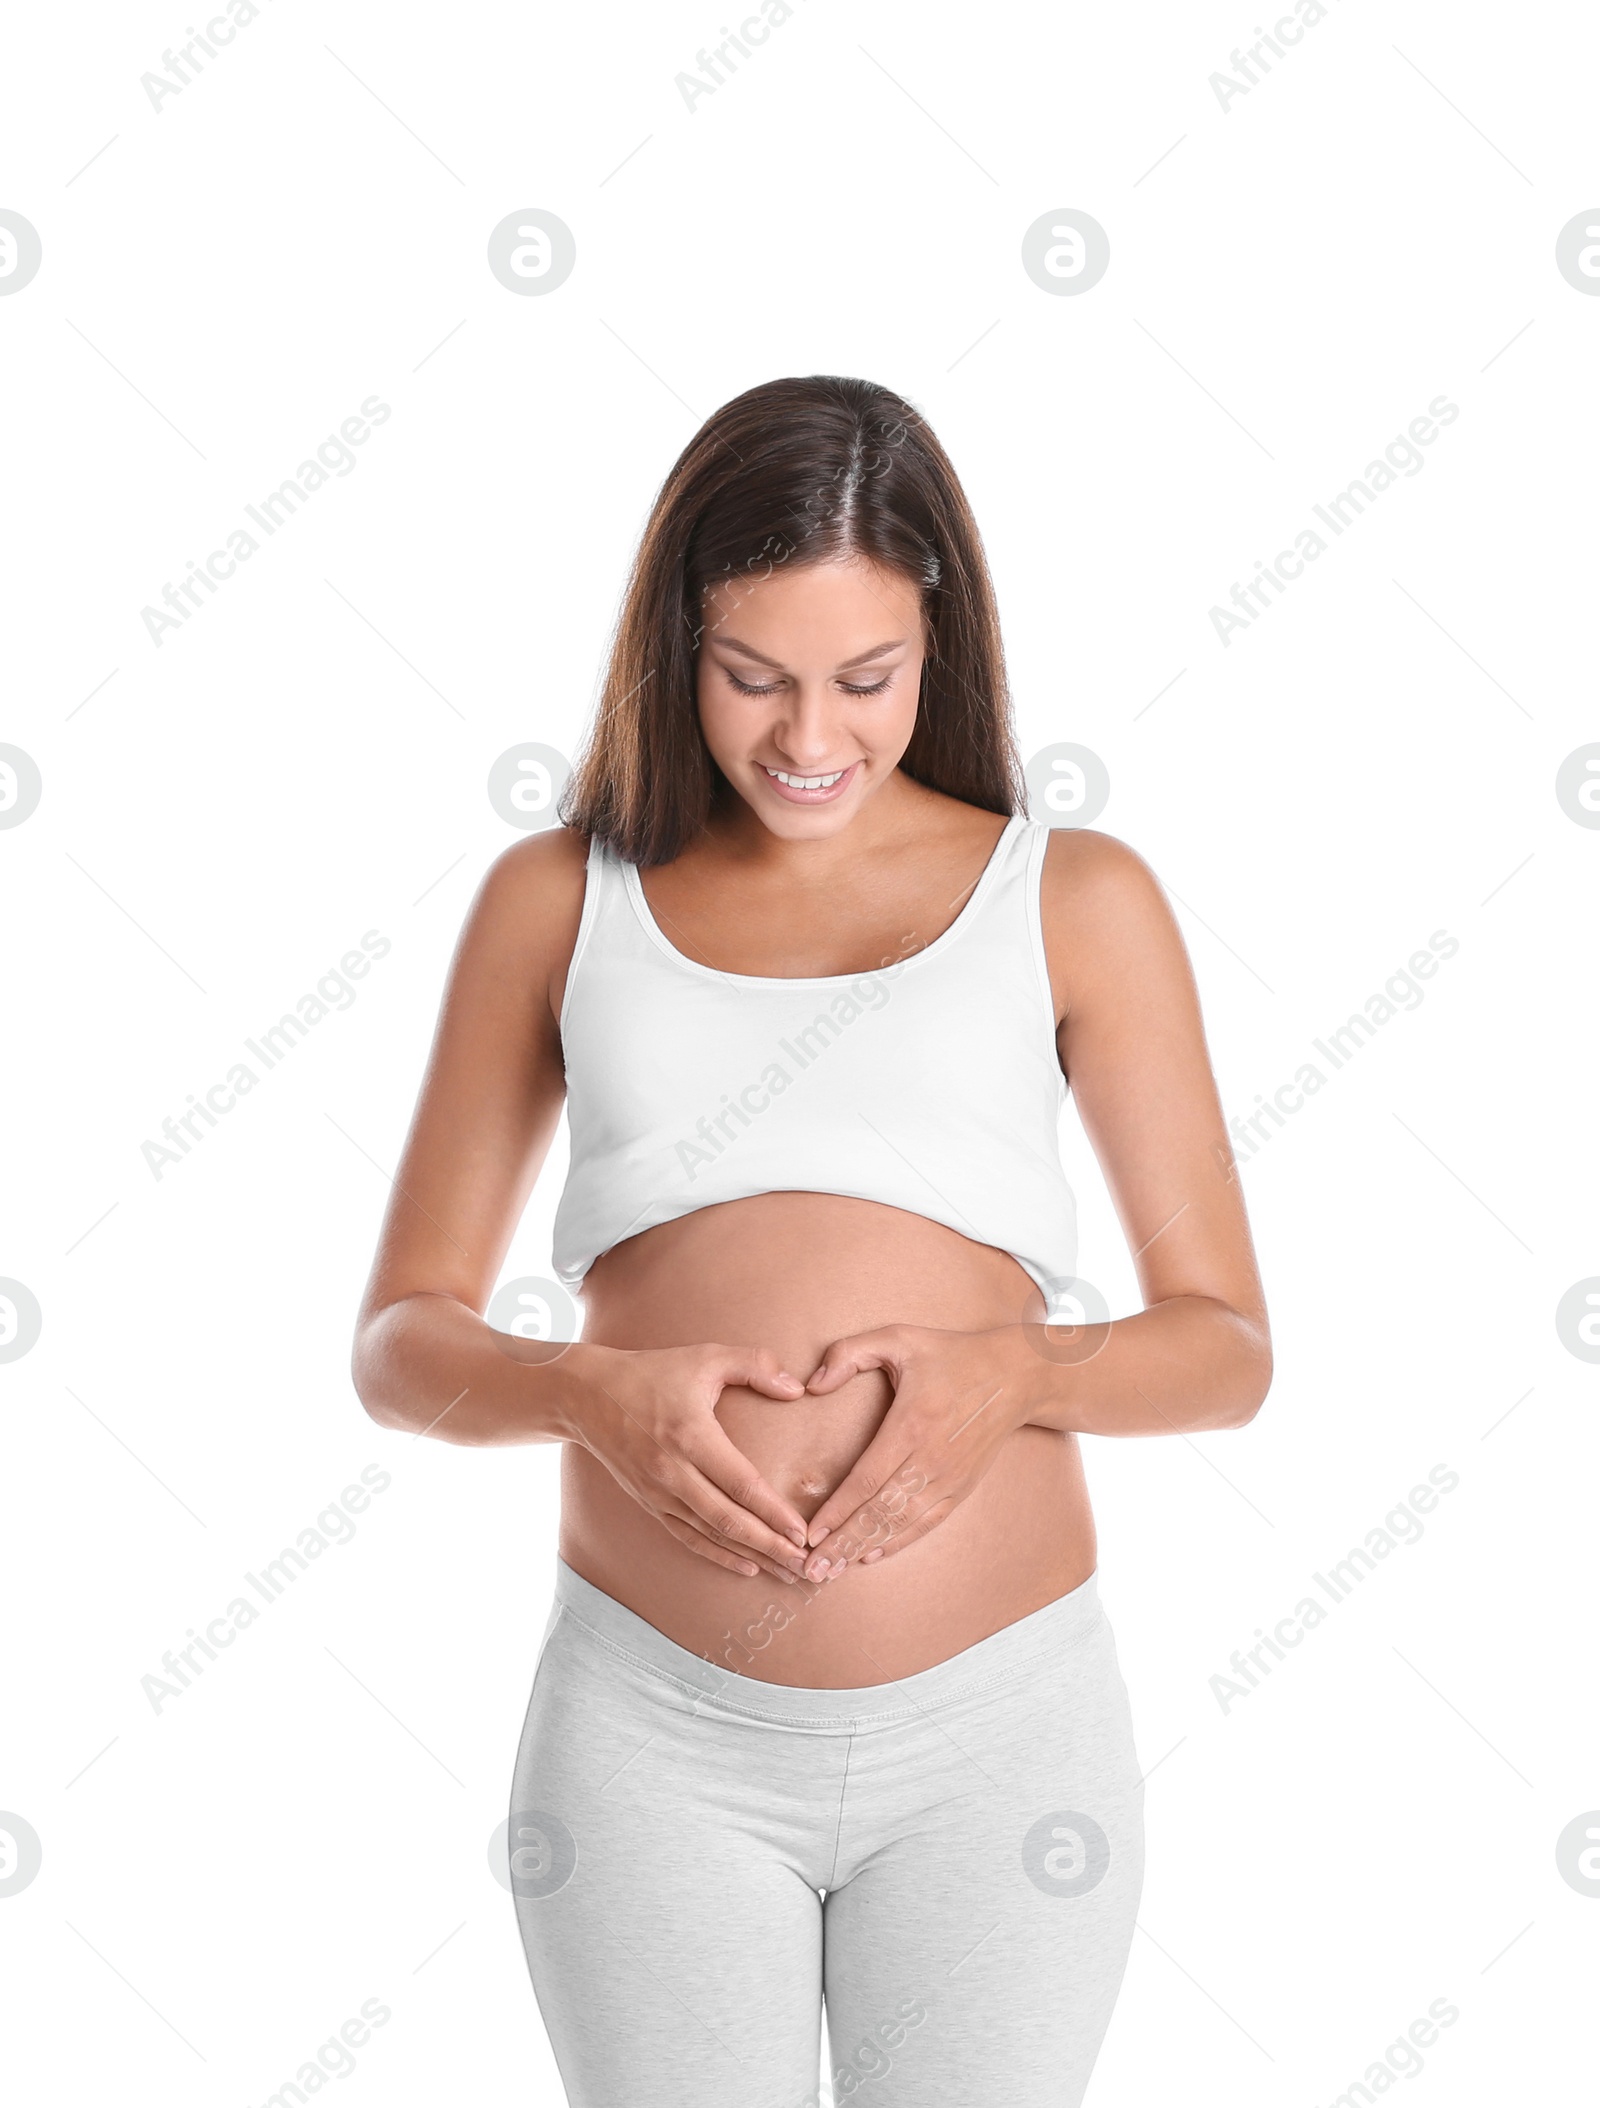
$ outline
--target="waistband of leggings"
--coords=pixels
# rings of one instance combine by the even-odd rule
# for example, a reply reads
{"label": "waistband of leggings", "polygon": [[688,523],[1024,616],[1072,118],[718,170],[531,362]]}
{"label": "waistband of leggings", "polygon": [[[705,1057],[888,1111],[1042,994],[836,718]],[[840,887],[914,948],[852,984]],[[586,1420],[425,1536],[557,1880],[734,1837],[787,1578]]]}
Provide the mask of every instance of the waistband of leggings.
{"label": "waistband of leggings", "polygon": [[[705,1710],[804,1728],[845,1732],[895,1723],[1015,1678],[1083,1638],[1104,1621],[1095,1572],[1070,1592],[933,1666],[897,1680],[846,1688],[789,1686],[760,1680],[691,1652],[578,1574],[558,1556],[556,1562],[555,1608],[582,1629],[607,1652],[696,1696]],[[804,1616],[804,1598],[795,1613]]]}

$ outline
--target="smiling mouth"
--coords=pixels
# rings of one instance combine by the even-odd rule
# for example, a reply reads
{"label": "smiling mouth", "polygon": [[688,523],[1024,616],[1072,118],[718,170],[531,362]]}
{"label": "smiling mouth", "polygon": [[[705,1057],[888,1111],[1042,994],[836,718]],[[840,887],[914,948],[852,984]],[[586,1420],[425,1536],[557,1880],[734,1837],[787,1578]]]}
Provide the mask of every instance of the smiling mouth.
{"label": "smiling mouth", "polygon": [[806,774],[759,764],[770,785],[785,802],[815,803],[823,802],[837,796],[853,777],[857,764],[853,763],[841,770]]}

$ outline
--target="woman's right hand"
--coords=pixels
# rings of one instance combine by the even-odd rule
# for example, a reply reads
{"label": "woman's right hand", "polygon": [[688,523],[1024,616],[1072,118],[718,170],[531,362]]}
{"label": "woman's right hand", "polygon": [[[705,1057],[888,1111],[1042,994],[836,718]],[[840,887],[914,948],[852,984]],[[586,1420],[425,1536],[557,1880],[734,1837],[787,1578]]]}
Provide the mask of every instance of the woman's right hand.
{"label": "woman's right hand", "polygon": [[741,1386],[786,1403],[805,1398],[805,1383],[780,1367],[776,1356],[766,1349],[707,1343],[673,1348],[630,1350],[591,1346],[584,1349],[588,1396],[571,1436],[603,1462],[622,1487],[676,1539],[702,1558],[748,1577],[764,1570],[791,1583],[802,1576],[808,1552],[806,1522],[772,1487],[724,1431],[714,1411],[724,1387]]}

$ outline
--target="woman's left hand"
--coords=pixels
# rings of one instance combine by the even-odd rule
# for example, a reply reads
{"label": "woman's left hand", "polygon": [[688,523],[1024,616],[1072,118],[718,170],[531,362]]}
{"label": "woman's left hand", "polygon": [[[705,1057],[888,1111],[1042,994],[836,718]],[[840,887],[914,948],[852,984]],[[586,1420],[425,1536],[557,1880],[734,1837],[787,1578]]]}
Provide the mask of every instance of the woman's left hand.
{"label": "woman's left hand", "polygon": [[977,1333],[896,1324],[842,1338],[832,1344],[805,1386],[808,1395],[825,1395],[863,1371],[883,1370],[893,1382],[894,1400],[872,1439],[847,1475],[811,1518],[807,1540],[817,1551],[805,1564],[808,1579],[834,1578],[851,1559],[868,1564],[907,1547],[941,1523],[984,1477],[1006,1437],[1027,1419],[1025,1342],[1018,1326]]}

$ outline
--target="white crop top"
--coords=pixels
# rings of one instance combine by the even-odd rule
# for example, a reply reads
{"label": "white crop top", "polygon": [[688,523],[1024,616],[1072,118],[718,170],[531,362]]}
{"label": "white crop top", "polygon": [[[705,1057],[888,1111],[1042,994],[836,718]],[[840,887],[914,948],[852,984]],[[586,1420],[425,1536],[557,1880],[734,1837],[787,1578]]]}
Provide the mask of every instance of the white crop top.
{"label": "white crop top", "polygon": [[1058,1120],[1065,1098],[1039,914],[1040,875],[1048,825],[1013,815],[957,919],[925,948],[865,974],[794,978],[736,975],[696,962],[670,944],[646,904],[638,868],[591,840],[582,913],[560,1015],[572,1155],[552,1234],[555,1273],[576,1292],[594,1259],[629,1236],[710,1205],[784,1189],[854,1196],[919,1214],[1012,1255],[1051,1301],[1076,1265],[1075,1204],[1060,1158]]}

